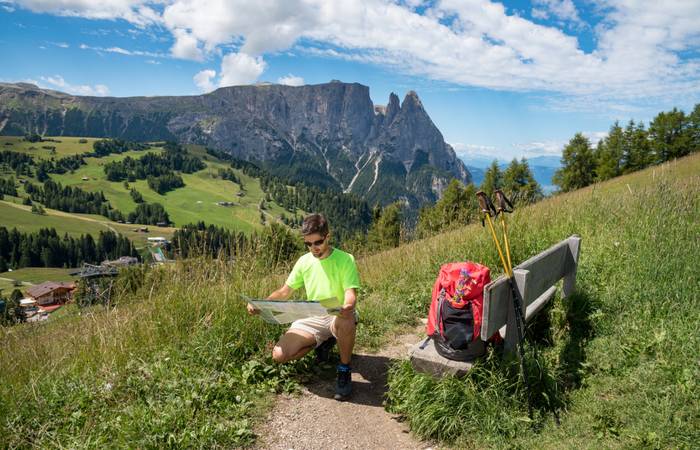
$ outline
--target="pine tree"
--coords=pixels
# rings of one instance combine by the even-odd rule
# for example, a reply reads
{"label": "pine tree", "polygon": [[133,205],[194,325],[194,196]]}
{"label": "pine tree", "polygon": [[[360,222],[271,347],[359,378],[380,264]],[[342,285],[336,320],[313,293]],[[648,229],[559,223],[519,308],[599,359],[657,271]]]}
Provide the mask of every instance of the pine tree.
{"label": "pine tree", "polygon": [[526,159],[522,158],[520,162],[514,158],[506,169],[503,174],[502,188],[504,192],[513,202],[524,203],[533,203],[540,200],[543,196],[541,188],[535,179],[530,169]]}
{"label": "pine tree", "polygon": [[647,133],[643,122],[636,124],[631,119],[623,133],[624,141],[622,158],[621,159],[622,173],[628,173],[643,169],[652,163],[653,159]]}
{"label": "pine tree", "polygon": [[607,137],[599,142],[595,153],[597,181],[602,181],[621,175],[621,163],[624,145],[624,134],[622,128],[617,120],[611,127]]}
{"label": "pine tree", "polygon": [[400,203],[396,202],[382,209],[381,214],[378,220],[374,222],[368,233],[368,242],[371,248],[377,250],[396,247],[399,245],[401,237],[401,228],[403,220],[402,208]]}
{"label": "pine tree", "polygon": [[494,160],[486,171],[481,185],[480,190],[484,192],[489,196],[492,196],[493,192],[498,189],[502,188],[503,182],[503,176],[498,164],[497,160]]}
{"label": "pine tree", "polygon": [[556,171],[552,181],[558,185],[561,191],[566,192],[584,187],[592,183],[595,178],[595,162],[593,152],[590,145],[590,140],[578,132],[569,142],[563,151],[562,160],[562,167]]}
{"label": "pine tree", "polygon": [[690,153],[700,151],[700,103],[695,105],[692,113],[688,117],[688,133],[690,137],[689,149]]}
{"label": "pine tree", "polygon": [[693,135],[690,117],[686,117],[683,111],[679,111],[675,107],[672,111],[659,113],[650,124],[649,129],[649,136],[650,146],[654,156],[652,163],[660,163],[684,156],[691,152],[693,141]]}

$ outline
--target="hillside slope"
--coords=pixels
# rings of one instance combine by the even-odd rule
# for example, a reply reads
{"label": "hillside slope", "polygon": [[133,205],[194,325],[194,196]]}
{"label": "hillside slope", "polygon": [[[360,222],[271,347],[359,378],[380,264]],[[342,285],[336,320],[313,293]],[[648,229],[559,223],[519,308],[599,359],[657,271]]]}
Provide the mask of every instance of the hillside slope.
{"label": "hillside slope", "polygon": [[[549,408],[538,409],[534,426],[528,422],[524,392],[489,360],[465,380],[446,379],[442,383],[415,373],[405,364],[397,364],[391,377],[390,408],[405,416],[413,431],[461,447],[588,448],[691,448],[699,441],[697,421],[700,414],[698,350],[700,346],[699,283],[696,256],[700,251],[700,154],[544,201],[532,207],[519,210],[510,218],[514,262],[519,262],[576,232],[583,238],[578,277],[579,294],[566,302],[556,301],[549,313],[552,334],[534,333],[529,343],[540,348],[553,404],[561,405],[559,427]],[[253,442],[252,425],[269,404],[270,393],[294,390],[300,378],[313,373],[311,357],[284,367],[272,365],[267,351],[281,331],[245,314],[240,293],[263,296],[284,280],[285,268],[279,268],[275,276],[252,256],[233,263],[197,259],[148,273],[141,282],[125,284],[115,310],[92,310],[38,327],[21,326],[1,330],[4,350],[0,355],[0,442],[4,446],[33,446],[230,447]],[[359,328],[359,343],[366,348],[380,347],[387,337],[413,326],[426,315],[432,284],[441,263],[469,258],[497,268],[497,255],[484,228],[473,225],[360,260],[362,322]],[[29,352],[25,342],[34,342]]]}
{"label": "hillside slope", "polygon": [[[162,204],[176,227],[201,221],[226,228],[249,233],[262,228],[259,206],[265,195],[261,188],[259,179],[248,176],[236,169],[231,169],[242,182],[236,183],[220,178],[218,171],[231,168],[229,164],[206,153],[204,147],[191,145],[187,151],[202,159],[207,167],[192,174],[182,174],[185,186],[162,195],[149,188],[146,180],[135,180],[126,185],[121,182],[111,182],[106,179],[104,165],[110,162],[122,160],[127,157],[138,159],[147,153],[160,153],[162,149],[154,146],[147,150],[133,151],[101,157],[84,157],[86,164],[73,171],[62,174],[51,174],[51,178],[65,186],[74,186],[89,192],[101,191],[113,207],[125,214],[135,211],[137,205],[130,195],[130,189],[136,189],[146,202]],[[3,136],[0,140],[0,149],[30,155],[37,161],[91,152],[94,138],[53,137],[54,141],[31,143],[20,138]],[[266,222],[275,222],[284,214],[291,217],[291,213],[272,201],[268,201],[265,212]],[[50,214],[45,217],[32,216],[32,230],[39,226],[56,226],[60,229],[68,228],[72,214],[62,213],[67,218],[66,227],[55,223]],[[21,216],[0,215],[0,225],[10,228],[15,225],[22,226]],[[131,230],[135,226],[127,226],[99,217],[100,221],[121,232]],[[81,227],[66,231],[72,234],[81,234],[83,230],[93,232],[99,227]],[[218,206],[217,202],[229,202],[234,206],[226,207]],[[43,147],[55,147],[55,155]],[[23,176],[24,178],[39,184],[35,178]],[[0,175],[15,176],[10,172],[3,174],[0,170]],[[241,183],[246,195],[241,195]],[[165,230],[169,236],[175,230]]]}

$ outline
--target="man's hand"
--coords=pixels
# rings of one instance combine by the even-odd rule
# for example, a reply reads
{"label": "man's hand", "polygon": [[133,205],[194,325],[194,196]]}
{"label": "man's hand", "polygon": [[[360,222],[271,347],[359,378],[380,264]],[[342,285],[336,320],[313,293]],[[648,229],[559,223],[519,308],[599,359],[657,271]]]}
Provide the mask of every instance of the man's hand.
{"label": "man's hand", "polygon": [[252,315],[256,315],[260,313],[260,310],[254,307],[252,304],[248,303],[247,306],[247,310],[248,314]]}
{"label": "man's hand", "polygon": [[355,311],[354,305],[347,305],[347,304],[341,307],[339,315],[344,318],[347,319],[353,319],[354,317],[354,309]]}

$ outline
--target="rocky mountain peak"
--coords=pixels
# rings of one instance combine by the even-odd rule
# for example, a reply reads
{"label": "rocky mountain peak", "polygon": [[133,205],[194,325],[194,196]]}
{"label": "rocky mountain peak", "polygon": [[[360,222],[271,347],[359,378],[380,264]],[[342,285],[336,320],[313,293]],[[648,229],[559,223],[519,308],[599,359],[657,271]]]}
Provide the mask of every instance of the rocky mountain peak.
{"label": "rocky mountain peak", "polygon": [[385,121],[386,124],[390,124],[393,120],[396,115],[400,110],[400,105],[398,96],[392,92],[389,97],[389,102],[386,108]]}
{"label": "rocky mountain peak", "polygon": [[407,93],[401,106],[402,109],[407,108],[407,109],[416,111],[419,110],[425,112],[422,103],[420,99],[415,91],[412,90]]}
{"label": "rocky mountain peak", "polygon": [[272,84],[224,87],[205,95],[183,96],[109,98],[75,96],[28,86],[0,84],[0,135],[19,135],[34,132],[50,136],[108,137],[139,141],[174,140],[186,144],[197,144],[228,152],[238,158],[252,161],[287,179],[349,191],[383,205],[400,199],[415,207],[439,197],[439,186],[445,186],[453,176],[466,183],[470,180],[470,174],[429,117],[416,93],[410,90],[401,104],[396,93],[391,93],[387,107],[374,107],[367,86],[334,81],[330,83],[294,87]]}

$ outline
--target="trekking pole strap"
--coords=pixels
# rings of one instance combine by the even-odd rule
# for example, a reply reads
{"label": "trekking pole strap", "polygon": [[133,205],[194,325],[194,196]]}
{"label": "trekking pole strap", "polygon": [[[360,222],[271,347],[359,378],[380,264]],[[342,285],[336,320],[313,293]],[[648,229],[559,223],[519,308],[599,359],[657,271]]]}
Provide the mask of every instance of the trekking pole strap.
{"label": "trekking pole strap", "polygon": [[498,213],[496,209],[491,200],[486,193],[482,191],[478,191],[476,194],[479,204],[482,213],[490,216],[495,217]]}
{"label": "trekking pole strap", "polygon": [[514,207],[512,203],[500,189],[496,189],[494,193],[496,197],[498,205],[498,213],[504,212],[505,213],[511,213],[514,211]]}

